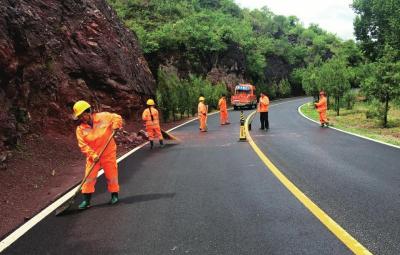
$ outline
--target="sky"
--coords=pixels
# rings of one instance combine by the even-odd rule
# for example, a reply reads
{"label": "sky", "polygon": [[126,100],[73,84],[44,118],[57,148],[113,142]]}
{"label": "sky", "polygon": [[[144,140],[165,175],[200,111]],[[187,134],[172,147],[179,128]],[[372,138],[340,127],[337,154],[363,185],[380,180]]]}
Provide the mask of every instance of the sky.
{"label": "sky", "polygon": [[237,4],[243,8],[255,9],[267,6],[274,14],[288,16],[292,15],[297,16],[306,28],[311,23],[316,23],[323,29],[336,35],[344,40],[351,39],[355,39],[353,32],[353,22],[355,15],[350,5],[353,1],[351,0],[234,0]]}

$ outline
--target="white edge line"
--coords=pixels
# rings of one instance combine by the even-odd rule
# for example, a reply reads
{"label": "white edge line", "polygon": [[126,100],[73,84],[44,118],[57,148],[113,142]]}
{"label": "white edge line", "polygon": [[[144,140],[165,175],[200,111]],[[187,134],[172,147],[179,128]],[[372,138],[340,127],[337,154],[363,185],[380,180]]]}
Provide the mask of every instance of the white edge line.
{"label": "white edge line", "polygon": [[[77,192],[78,184],[68,192],[58,199],[45,208],[17,229],[15,230],[5,238],[0,241],[0,253],[12,244],[33,227],[46,217],[64,203],[74,196],[73,195]],[[130,151],[123,155],[117,159],[117,164],[123,160],[149,143],[150,142],[146,142],[134,148]],[[181,124],[168,130],[167,132],[170,132],[191,122],[198,120],[198,118],[194,117],[192,119]],[[98,177],[102,175],[105,172],[101,169],[98,173]],[[217,110],[216,112],[208,114],[210,116],[219,113]]]}
{"label": "white edge line", "polygon": [[[328,128],[333,129],[337,131],[351,135],[368,140],[385,145],[399,149],[400,149],[400,146],[398,146],[381,141],[371,138],[361,135],[357,134],[347,131],[343,130],[333,127],[329,126]],[[298,109],[298,113],[305,118],[315,123],[319,124],[319,122],[312,119],[306,116],[301,112],[300,108],[309,103],[305,103],[305,104],[299,106]]]}

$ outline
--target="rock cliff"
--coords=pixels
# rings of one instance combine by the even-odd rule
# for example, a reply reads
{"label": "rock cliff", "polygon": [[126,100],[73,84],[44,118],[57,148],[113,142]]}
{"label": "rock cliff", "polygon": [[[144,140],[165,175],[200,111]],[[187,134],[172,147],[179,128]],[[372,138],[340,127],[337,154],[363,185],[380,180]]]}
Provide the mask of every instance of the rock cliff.
{"label": "rock cliff", "polygon": [[135,35],[122,25],[115,13],[104,0],[0,0],[0,153],[15,146],[22,135],[32,132],[45,132],[50,129],[61,132],[73,125],[70,117],[72,104],[77,100],[84,99],[92,103],[96,109],[118,112],[126,117],[137,117],[137,111],[141,108],[145,98],[155,93],[155,81],[141,52]]}

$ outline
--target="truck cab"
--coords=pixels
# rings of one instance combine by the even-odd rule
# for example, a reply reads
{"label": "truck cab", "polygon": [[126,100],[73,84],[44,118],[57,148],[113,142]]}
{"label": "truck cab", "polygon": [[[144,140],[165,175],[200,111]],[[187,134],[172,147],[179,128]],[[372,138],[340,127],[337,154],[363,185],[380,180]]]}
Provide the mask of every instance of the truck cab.
{"label": "truck cab", "polygon": [[257,106],[257,98],[255,93],[256,87],[250,84],[239,84],[235,86],[234,96],[233,94],[231,97],[231,103],[233,106],[235,111],[236,110],[245,107],[250,109],[258,107]]}

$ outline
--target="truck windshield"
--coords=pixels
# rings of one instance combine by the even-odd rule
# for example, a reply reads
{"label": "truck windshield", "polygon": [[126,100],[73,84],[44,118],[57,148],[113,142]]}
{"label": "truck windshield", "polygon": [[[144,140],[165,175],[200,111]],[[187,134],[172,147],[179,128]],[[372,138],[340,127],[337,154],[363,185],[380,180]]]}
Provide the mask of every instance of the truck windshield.
{"label": "truck windshield", "polygon": [[235,88],[235,94],[250,94],[251,92],[251,88],[249,86],[245,86],[237,85]]}
{"label": "truck windshield", "polygon": [[250,94],[250,91],[248,90],[236,90],[235,94],[239,95],[240,94]]}

